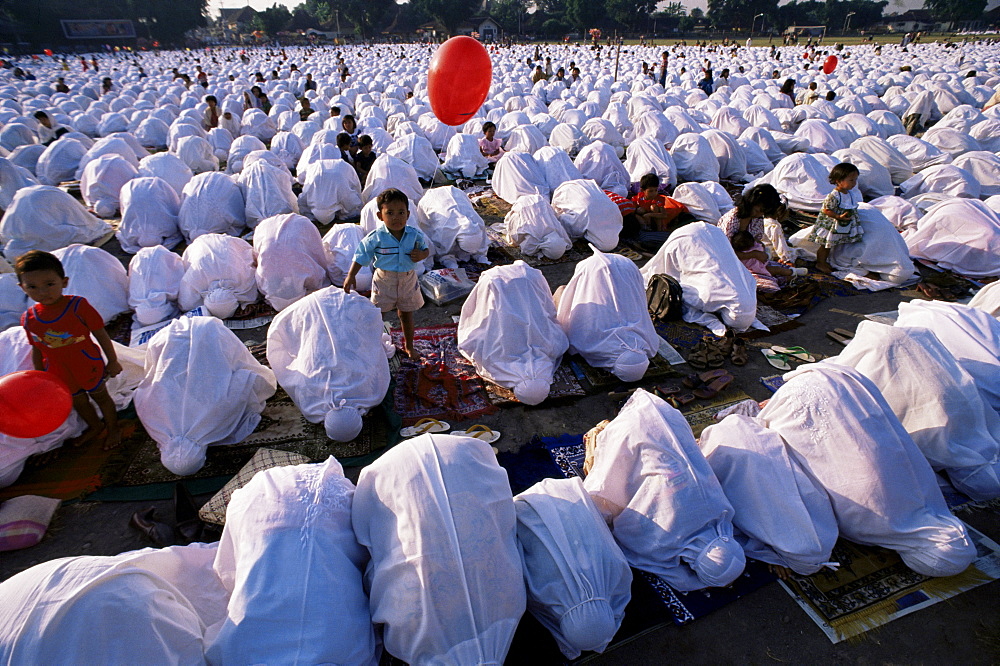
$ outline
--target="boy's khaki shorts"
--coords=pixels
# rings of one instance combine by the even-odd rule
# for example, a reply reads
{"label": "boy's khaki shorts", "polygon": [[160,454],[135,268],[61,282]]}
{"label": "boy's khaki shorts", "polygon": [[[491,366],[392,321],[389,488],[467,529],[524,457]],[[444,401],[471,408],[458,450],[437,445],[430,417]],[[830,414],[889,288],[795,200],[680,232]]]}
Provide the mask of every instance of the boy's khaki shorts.
{"label": "boy's khaki shorts", "polygon": [[402,312],[411,312],[419,309],[424,305],[424,300],[418,284],[415,271],[399,272],[376,269],[373,276],[371,301],[383,312],[398,310]]}

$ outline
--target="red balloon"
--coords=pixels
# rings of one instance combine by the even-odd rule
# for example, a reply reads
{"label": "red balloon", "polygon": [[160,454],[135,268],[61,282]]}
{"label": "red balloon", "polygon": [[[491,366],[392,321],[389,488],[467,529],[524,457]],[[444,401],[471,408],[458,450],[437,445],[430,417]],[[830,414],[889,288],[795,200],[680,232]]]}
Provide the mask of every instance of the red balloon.
{"label": "red balloon", "polygon": [[441,45],[430,62],[428,77],[428,92],[432,110],[437,118],[446,125],[453,126],[461,125],[475,116],[488,95],[492,78],[492,65],[487,51],[479,41],[467,36],[455,36]]}
{"label": "red balloon", "polygon": [[66,384],[52,373],[34,370],[16,372],[0,377],[0,433],[17,438],[35,438],[51,433],[64,423],[72,408],[72,398]]}
{"label": "red balloon", "polygon": [[823,67],[823,72],[826,74],[830,74],[836,69],[838,62],[838,58],[834,55],[830,55],[825,61]]}
{"label": "red balloon", "polygon": [[44,54],[47,56],[53,56],[53,51],[50,49],[44,49]]}

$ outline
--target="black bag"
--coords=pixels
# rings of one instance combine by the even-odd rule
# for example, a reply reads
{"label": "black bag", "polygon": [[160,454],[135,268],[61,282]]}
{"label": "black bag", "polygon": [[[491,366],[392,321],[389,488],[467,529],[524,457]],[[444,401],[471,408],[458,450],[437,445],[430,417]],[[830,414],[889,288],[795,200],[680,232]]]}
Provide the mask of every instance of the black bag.
{"label": "black bag", "polygon": [[682,288],[679,282],[666,274],[654,274],[646,290],[647,305],[651,318],[655,321],[668,321],[679,320],[682,315]]}

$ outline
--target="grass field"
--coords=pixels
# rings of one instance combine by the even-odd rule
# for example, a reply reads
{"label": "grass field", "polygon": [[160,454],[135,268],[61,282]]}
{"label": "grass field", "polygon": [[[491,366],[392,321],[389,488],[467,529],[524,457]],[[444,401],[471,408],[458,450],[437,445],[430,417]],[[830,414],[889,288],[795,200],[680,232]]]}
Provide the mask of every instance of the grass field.
{"label": "grass field", "polygon": [[[902,39],[903,35],[898,33],[894,34],[875,35],[873,43],[867,41],[868,37],[862,37],[858,34],[853,33],[846,36],[835,34],[828,34],[823,44],[829,45],[840,43],[850,46],[869,43],[880,44],[899,44]],[[921,37],[921,43],[956,41],[961,41],[965,36],[948,33],[924,33]],[[723,35],[713,38],[694,33],[685,38],[689,46],[698,41],[707,42],[711,44],[721,44],[727,35]],[[773,44],[782,47],[782,40],[781,36],[775,36],[773,41],[769,42],[767,35],[755,35],[753,39],[753,46],[769,46]],[[647,44],[659,46],[670,46],[681,41],[681,37],[666,39],[660,38],[655,40],[646,40]],[[734,41],[739,45],[744,45],[747,37],[747,32],[739,33],[735,32],[729,36],[730,42]],[[639,45],[639,39],[625,39],[623,45]],[[799,46],[804,46],[808,38],[800,38]],[[992,35],[986,37],[997,39],[1000,35]],[[968,36],[971,42],[974,37]]]}

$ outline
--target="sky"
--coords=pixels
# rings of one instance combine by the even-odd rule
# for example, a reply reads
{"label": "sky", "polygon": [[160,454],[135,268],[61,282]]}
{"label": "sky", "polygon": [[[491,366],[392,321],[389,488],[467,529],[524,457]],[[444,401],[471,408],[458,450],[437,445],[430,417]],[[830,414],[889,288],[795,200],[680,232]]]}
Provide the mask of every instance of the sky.
{"label": "sky", "polygon": [[[238,8],[247,4],[257,10],[263,10],[275,4],[284,5],[291,9],[301,4],[302,0],[209,0],[209,9],[211,17],[218,16],[220,8]],[[923,7],[923,0],[890,0],[885,13],[890,14],[901,13],[911,9],[917,9]],[[704,12],[707,8],[707,0],[680,0],[689,10],[696,7],[701,8]],[[991,0],[988,5],[989,10],[998,4],[1000,0]],[[785,4],[783,1],[778,4]]]}

